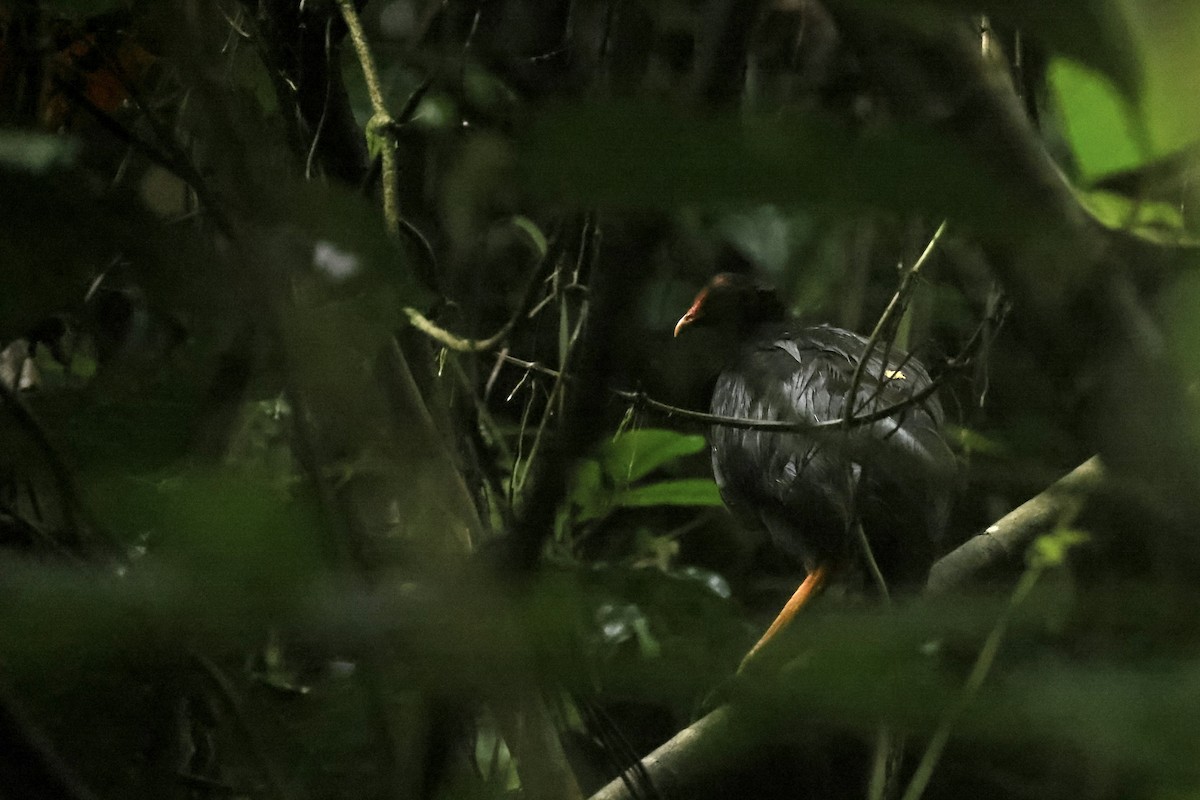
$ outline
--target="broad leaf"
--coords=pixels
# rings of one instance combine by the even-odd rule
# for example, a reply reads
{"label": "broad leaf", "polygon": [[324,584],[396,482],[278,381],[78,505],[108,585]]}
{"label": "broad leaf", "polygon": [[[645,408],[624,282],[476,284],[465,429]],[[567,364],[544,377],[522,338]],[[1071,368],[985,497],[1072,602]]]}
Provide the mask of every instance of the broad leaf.
{"label": "broad leaf", "polygon": [[707,445],[703,436],[681,434],[672,430],[645,428],[626,432],[602,446],[600,459],[606,472],[617,483],[632,483],[674,459],[699,452]]}
{"label": "broad leaf", "polygon": [[617,504],[626,507],[639,507],[665,505],[688,506],[718,506],[722,502],[715,483],[707,479],[680,479],[660,482],[628,489],[619,493],[616,499]]}
{"label": "broad leaf", "polygon": [[1143,164],[1148,155],[1145,146],[1137,141],[1133,127],[1132,108],[1115,90],[1112,84],[1101,75],[1066,59],[1057,59],[1050,64],[1048,78],[1055,93],[1057,104],[1064,117],[1066,134],[1082,177],[1087,182],[1106,174]]}

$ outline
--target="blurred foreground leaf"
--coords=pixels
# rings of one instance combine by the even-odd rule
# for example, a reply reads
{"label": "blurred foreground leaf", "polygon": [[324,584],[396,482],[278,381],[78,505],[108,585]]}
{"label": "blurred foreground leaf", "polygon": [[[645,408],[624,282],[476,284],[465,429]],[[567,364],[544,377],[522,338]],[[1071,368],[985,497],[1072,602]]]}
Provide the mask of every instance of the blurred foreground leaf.
{"label": "blurred foreground leaf", "polygon": [[[449,593],[403,581],[387,581],[370,590],[322,581],[309,586],[280,618],[249,587],[215,592],[202,558],[190,567],[144,564],[127,577],[8,561],[0,571],[0,649],[15,672],[113,660],[201,639],[210,646],[244,645],[268,625],[285,623],[315,639],[343,643],[388,640],[406,663],[421,666],[412,677],[461,691],[479,683],[504,687],[519,667],[512,645],[514,631],[494,626],[494,601],[466,580]],[[1130,770],[1154,770],[1165,776],[1200,779],[1194,751],[1200,744],[1200,655],[1134,660],[1066,659],[1046,637],[1051,598],[1033,598],[1015,617],[1005,652],[955,736],[1001,748],[1060,747]],[[951,602],[914,604],[885,614],[877,610],[817,610],[796,620],[775,649],[787,667],[773,680],[743,681],[736,695],[761,722],[761,735],[791,728],[798,719],[870,732],[882,717],[917,732],[932,730],[1004,600],[955,598]],[[520,610],[520,629],[552,647],[540,663],[539,678],[576,685],[596,674],[613,690],[661,703],[667,697],[686,705],[736,663],[739,643],[729,629],[728,604],[694,580],[675,580],[655,570],[620,570],[609,573],[542,575]],[[648,660],[635,644],[631,658],[616,658],[599,630],[587,671],[563,644],[577,641],[578,626],[590,609],[615,599],[616,605],[635,603],[660,651]],[[1185,627],[1195,637],[1195,619],[1170,598],[1143,590],[1126,592],[1097,617],[1115,637],[1131,622],[1178,637]]]}
{"label": "blurred foreground leaf", "polygon": [[670,209],[689,204],[710,205],[729,201],[832,204],[855,209],[878,208],[910,213],[915,209],[960,220],[988,233],[1039,231],[1038,200],[1029,188],[975,160],[956,143],[929,130],[898,128],[867,134],[822,118],[793,111],[758,117],[691,114],[657,105],[625,103],[592,104],[549,109],[536,119],[518,146],[518,170],[525,185],[539,195],[575,203],[625,209]]}
{"label": "blurred foreground leaf", "polygon": [[19,170],[35,174],[45,173],[53,169],[72,166],[79,150],[79,142],[73,138],[55,135],[6,130],[0,132],[0,169],[8,169]]}

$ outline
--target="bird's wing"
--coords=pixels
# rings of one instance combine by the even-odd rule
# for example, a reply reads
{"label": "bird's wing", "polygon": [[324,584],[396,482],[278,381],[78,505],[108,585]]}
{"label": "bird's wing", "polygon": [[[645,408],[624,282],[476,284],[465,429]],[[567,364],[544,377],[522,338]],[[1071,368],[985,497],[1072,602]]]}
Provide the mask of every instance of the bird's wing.
{"label": "bird's wing", "polygon": [[[897,412],[870,424],[852,424],[843,438],[856,459],[869,458],[871,463],[899,470],[915,468],[944,477],[953,472],[955,463],[942,435],[943,410],[935,396],[916,399],[933,384],[929,374],[919,361],[896,349],[889,350],[879,343],[872,349],[855,387],[854,378],[860,353],[866,348],[866,338],[840,329],[821,326],[795,332],[785,331],[759,352],[777,373],[791,372],[784,382],[784,396],[777,401],[797,422],[811,424],[842,420],[851,406],[856,417],[895,407]],[[853,403],[848,402],[850,389],[854,389]]]}
{"label": "bird's wing", "polygon": [[[803,430],[784,434],[715,426],[714,443],[722,446],[726,473],[756,469],[765,471],[767,480],[781,484],[781,491],[803,471],[817,469],[814,481],[831,483],[831,494],[841,495],[845,479],[834,480],[829,471],[869,462],[873,470],[894,474],[900,481],[912,471],[945,481],[955,470],[954,459],[942,436],[943,411],[934,396],[912,403],[906,402],[932,385],[923,365],[895,349],[884,358],[883,347],[877,346],[864,367],[854,396],[854,413],[860,415],[899,405],[897,413],[872,423],[828,430]],[[745,351],[735,366],[721,374],[713,398],[712,412],[726,416],[794,422],[804,426],[838,421],[844,417],[858,357],[867,344],[863,336],[822,326],[809,328],[781,328],[772,336],[764,336]],[[732,475],[718,475],[718,483],[728,482]]]}

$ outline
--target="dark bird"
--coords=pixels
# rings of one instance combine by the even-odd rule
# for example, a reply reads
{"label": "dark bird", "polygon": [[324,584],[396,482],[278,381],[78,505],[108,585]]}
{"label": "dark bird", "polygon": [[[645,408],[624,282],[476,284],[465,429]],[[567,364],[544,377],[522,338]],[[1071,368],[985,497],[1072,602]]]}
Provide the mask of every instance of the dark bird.
{"label": "dark bird", "polygon": [[[724,502],[744,526],[766,531],[774,545],[805,568],[807,577],[742,664],[789,622],[801,607],[832,580],[845,580],[855,573],[874,576],[881,591],[919,589],[927,577],[947,515],[956,463],[942,435],[943,412],[924,365],[881,341],[869,349],[867,338],[829,325],[805,326],[790,318],[776,293],[749,277],[725,272],[711,279],[676,325],[675,336],[689,328],[712,327],[719,333],[716,340],[734,353],[716,380],[710,412],[723,417],[795,424],[795,430],[774,431],[714,423],[710,435],[714,476]],[[870,421],[844,421],[850,408],[854,417],[873,415]]]}

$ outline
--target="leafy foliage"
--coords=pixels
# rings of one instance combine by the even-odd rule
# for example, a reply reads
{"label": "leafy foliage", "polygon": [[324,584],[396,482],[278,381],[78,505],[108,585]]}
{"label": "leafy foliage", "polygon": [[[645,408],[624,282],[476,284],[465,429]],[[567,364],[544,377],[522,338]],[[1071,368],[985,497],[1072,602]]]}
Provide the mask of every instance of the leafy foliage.
{"label": "leafy foliage", "polygon": [[[555,3],[533,13],[522,2],[26,2],[0,5],[0,597],[0,773],[34,781],[45,797],[580,797],[717,707],[732,703],[739,726],[692,728],[680,738],[703,762],[658,773],[660,795],[722,794],[725,780],[768,796],[862,797],[868,769],[862,749],[885,725],[908,736],[907,772],[939,735],[949,742],[927,796],[1162,797],[1197,791],[1196,475],[1200,461],[1196,180],[1199,15],[1193,2],[1001,2]],[[697,285],[724,270],[768,272],[797,312],[868,332],[893,298],[906,308],[884,346],[914,345],[936,374],[963,467],[945,549],[984,529],[991,561],[954,595],[880,603],[850,575],[739,675],[737,663],[802,577],[803,567],[725,514],[690,409],[702,411],[726,341],[669,335]],[[1051,533],[1011,547],[996,520],[1098,450],[1111,477],[1095,498],[1048,494],[1014,516]],[[944,218],[950,232],[903,292],[897,286]]]}

